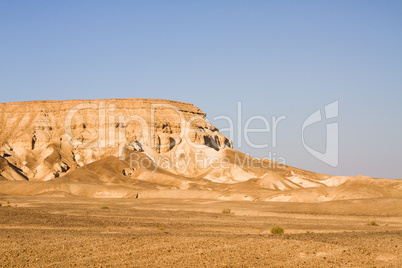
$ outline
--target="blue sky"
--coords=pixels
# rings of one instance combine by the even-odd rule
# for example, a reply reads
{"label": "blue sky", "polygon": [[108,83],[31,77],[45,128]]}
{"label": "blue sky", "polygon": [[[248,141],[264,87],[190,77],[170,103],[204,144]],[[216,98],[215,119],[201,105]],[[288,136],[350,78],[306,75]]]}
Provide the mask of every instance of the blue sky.
{"label": "blue sky", "polygon": [[[237,123],[237,102],[241,101],[243,123],[254,114],[269,118],[283,115],[287,118],[278,125],[277,146],[263,149],[254,149],[243,144],[239,149],[257,157],[266,157],[273,153],[286,160],[286,164],[313,171],[338,175],[366,175],[378,177],[402,178],[402,13],[402,1],[9,1],[1,0],[0,8],[0,102],[58,99],[139,98],[163,98],[193,103],[207,113],[208,119],[219,128],[228,127],[224,120],[213,120],[217,115],[228,115]],[[339,101],[339,117],[335,120],[339,125],[339,166],[332,167],[311,156],[302,145],[301,128],[308,115],[334,101]],[[306,142],[318,150],[325,150],[326,123],[318,123],[306,131]],[[252,136],[256,143],[272,142],[272,134],[260,133]],[[261,127],[261,122],[255,121],[254,127]]]}

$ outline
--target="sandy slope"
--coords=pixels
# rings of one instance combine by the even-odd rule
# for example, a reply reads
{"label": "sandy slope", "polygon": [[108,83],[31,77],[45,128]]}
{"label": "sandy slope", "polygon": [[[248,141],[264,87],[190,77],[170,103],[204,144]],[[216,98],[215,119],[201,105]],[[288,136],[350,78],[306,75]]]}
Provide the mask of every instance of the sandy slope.
{"label": "sandy slope", "polygon": [[[323,175],[325,179],[321,179],[317,173],[307,178],[309,172],[296,170],[290,167],[279,172],[258,168],[244,168],[244,172],[264,174],[259,178],[253,178],[242,182],[230,183],[215,182],[208,179],[208,175],[204,177],[187,177],[178,175],[162,169],[157,166],[143,153],[138,153],[143,158],[150,162],[149,168],[140,167],[135,169],[130,169],[129,163],[110,156],[77,169],[62,177],[45,182],[11,181],[0,181],[0,193],[15,195],[42,195],[65,196],[70,195],[99,198],[136,198],[206,198],[224,200],[266,201],[279,202],[285,201],[296,202],[312,202],[353,199],[402,197],[401,181],[397,180],[377,179],[365,177],[334,177]],[[300,176],[298,183],[294,181],[296,176]],[[212,170],[207,170],[213,173],[218,171]],[[233,164],[229,169],[233,170]],[[290,178],[285,176],[291,174]]]}

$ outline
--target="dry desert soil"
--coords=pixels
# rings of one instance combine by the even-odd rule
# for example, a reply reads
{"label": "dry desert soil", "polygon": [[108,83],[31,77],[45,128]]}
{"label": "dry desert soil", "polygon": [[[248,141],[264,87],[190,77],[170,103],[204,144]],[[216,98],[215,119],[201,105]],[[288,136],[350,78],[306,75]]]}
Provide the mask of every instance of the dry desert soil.
{"label": "dry desert soil", "polygon": [[[0,267],[210,267],[402,267],[402,198],[367,199],[313,203],[249,202],[223,201],[196,199],[110,199],[102,199],[71,197],[27,196],[14,196],[2,195],[0,202]],[[274,235],[270,233],[271,226],[282,226],[286,233]],[[221,212],[225,209],[230,209],[230,214]],[[374,220],[377,226],[369,225]]]}

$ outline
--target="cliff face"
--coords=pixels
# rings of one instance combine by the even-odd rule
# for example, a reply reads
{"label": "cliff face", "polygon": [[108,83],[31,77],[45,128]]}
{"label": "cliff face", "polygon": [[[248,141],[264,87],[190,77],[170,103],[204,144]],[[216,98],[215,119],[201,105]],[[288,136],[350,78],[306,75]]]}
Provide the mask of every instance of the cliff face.
{"label": "cliff face", "polygon": [[[143,152],[155,161],[161,155],[168,156],[170,152],[175,152],[178,147],[186,148],[190,145],[197,145],[217,151],[227,147],[232,148],[232,142],[224,136],[213,126],[205,120],[205,114],[198,108],[191,104],[173,101],[150,99],[113,99],[109,100],[34,101],[32,102],[0,103],[0,156],[9,163],[2,166],[12,166],[24,176],[30,180],[48,180],[61,176],[78,168],[110,155],[116,156],[123,160],[128,158],[128,152],[138,151]],[[10,176],[3,172],[3,177]]]}
{"label": "cliff face", "polygon": [[363,198],[402,197],[402,181],[370,178],[361,176],[355,177],[339,177],[315,173],[291,167],[265,159],[257,159],[232,149],[232,143],[205,119],[205,114],[193,105],[174,101],[145,99],[101,100],[42,101],[0,104],[0,194],[23,195],[35,195],[40,194],[61,196],[70,195],[107,198],[135,197],[180,198],[201,198],[227,200],[248,200],[310,202]]}

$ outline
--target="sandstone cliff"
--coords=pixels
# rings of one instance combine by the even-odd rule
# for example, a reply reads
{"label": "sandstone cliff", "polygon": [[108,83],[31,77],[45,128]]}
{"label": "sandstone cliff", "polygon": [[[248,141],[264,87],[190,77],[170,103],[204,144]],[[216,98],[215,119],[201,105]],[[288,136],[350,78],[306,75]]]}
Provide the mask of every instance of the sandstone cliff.
{"label": "sandstone cliff", "polygon": [[142,99],[82,100],[58,101],[41,101],[10,103],[0,103],[0,156],[7,159],[9,163],[19,168],[29,180],[50,180],[109,155],[117,156],[124,160],[127,156],[126,150],[135,151],[145,151],[151,157],[157,158],[159,154],[168,153],[183,143],[192,143],[209,147],[217,151],[233,145],[231,141],[219,133],[217,129],[205,120],[205,114],[199,109],[191,104],[164,100]]}
{"label": "sandstone cliff", "polygon": [[233,149],[232,142],[207,121],[203,112],[191,104],[173,101],[149,99],[112,99],[102,100],[39,101],[0,104],[0,194],[41,194],[62,196],[73,195],[92,197],[130,197],[205,198],[228,200],[248,200],[312,202],[363,198],[402,197],[402,184],[400,180],[377,179],[363,176],[353,177],[319,174],[284,165],[265,159],[256,159]]}

